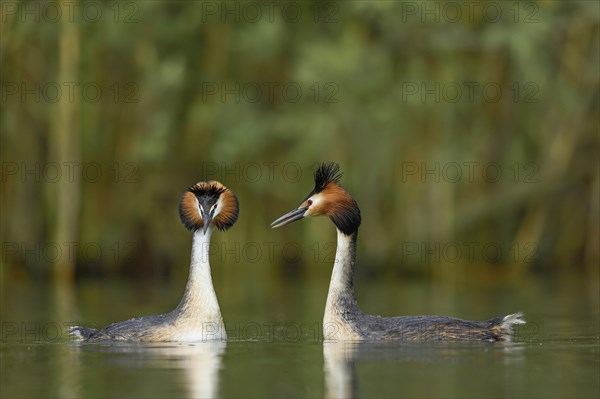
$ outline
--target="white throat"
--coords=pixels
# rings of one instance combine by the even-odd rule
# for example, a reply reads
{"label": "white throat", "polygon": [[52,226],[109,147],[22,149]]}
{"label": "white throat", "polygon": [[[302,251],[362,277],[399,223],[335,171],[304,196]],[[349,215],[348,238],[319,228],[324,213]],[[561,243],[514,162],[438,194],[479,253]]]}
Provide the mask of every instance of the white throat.
{"label": "white throat", "polygon": [[215,291],[213,285],[209,261],[210,247],[210,240],[213,228],[209,228],[204,235],[201,229],[195,231],[193,235],[191,260],[189,276],[184,295],[178,308],[177,323],[179,341],[201,341],[218,339],[222,340],[226,339],[226,333]]}
{"label": "white throat", "polygon": [[343,340],[358,339],[358,335],[348,322],[347,315],[351,313],[360,312],[358,308],[354,294],[353,279],[356,246],[355,235],[346,235],[337,228],[337,249],[331,277],[325,310],[323,325],[324,339],[329,341],[342,339]]}
{"label": "white throat", "polygon": [[355,260],[352,245],[352,237],[343,233],[337,228],[337,246],[330,284],[328,298],[331,296],[332,292],[342,293],[350,290],[353,296],[353,290],[352,279]]}

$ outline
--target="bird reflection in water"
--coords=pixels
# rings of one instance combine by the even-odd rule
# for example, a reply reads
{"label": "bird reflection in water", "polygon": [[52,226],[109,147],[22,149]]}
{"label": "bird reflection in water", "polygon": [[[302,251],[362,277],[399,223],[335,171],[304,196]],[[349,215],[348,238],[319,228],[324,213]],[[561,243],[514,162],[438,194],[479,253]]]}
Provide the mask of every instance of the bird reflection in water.
{"label": "bird reflection in water", "polygon": [[184,378],[182,382],[189,398],[213,398],[218,397],[219,377],[219,371],[222,365],[222,358],[226,348],[226,341],[208,341],[195,343],[113,343],[109,346],[102,345],[76,344],[71,347],[79,354],[90,351],[103,351],[115,356],[111,360],[118,365],[129,368],[170,369],[182,370]]}
{"label": "bird reflection in water", "polygon": [[341,342],[323,342],[324,367],[326,396],[328,398],[351,398],[356,397],[356,380],[355,361],[358,342],[339,341]]}
{"label": "bird reflection in water", "polygon": [[[379,370],[385,373],[390,372],[393,376],[395,383],[395,394],[400,395],[403,388],[408,392],[413,383],[410,376],[403,375],[401,371],[404,367],[414,368],[415,364],[435,368],[440,367],[445,370],[450,370],[459,363],[468,366],[467,370],[473,370],[469,367],[488,367],[492,364],[507,366],[513,366],[524,361],[523,345],[513,343],[497,344],[473,342],[458,344],[446,342],[422,343],[405,343],[397,341],[323,341],[325,388],[325,398],[353,398],[359,396],[360,378],[356,370],[357,366],[362,363],[374,363],[382,366],[385,361],[385,368]],[[518,386],[523,383],[521,373],[512,367],[504,367],[499,369],[507,370],[506,374],[497,376],[505,381],[503,386],[510,387]],[[386,379],[384,375],[380,374],[381,378]]]}

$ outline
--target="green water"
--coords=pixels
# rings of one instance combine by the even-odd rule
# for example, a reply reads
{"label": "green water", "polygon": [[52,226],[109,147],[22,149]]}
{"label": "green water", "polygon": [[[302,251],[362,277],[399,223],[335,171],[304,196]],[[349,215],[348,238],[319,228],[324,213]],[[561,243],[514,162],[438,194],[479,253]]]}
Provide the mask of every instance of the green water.
{"label": "green water", "polygon": [[64,333],[64,326],[75,322],[100,325],[132,316],[159,313],[177,302],[180,282],[167,285],[87,282],[79,284],[72,293],[28,284],[12,284],[3,288],[1,367],[1,398],[94,397],[262,397],[423,397],[466,397],[597,398],[600,394],[600,368],[598,282],[573,276],[544,280],[533,278],[517,283],[477,283],[435,284],[424,282],[357,282],[357,296],[365,309],[372,313],[391,314],[435,313],[480,319],[520,310],[525,312],[529,323],[518,328],[514,344],[478,344],[322,343],[319,325],[328,282],[320,278],[295,280],[262,290],[246,290],[232,282],[234,290],[218,282],[217,289],[230,338],[228,343],[172,344],[79,344],[70,342]]}

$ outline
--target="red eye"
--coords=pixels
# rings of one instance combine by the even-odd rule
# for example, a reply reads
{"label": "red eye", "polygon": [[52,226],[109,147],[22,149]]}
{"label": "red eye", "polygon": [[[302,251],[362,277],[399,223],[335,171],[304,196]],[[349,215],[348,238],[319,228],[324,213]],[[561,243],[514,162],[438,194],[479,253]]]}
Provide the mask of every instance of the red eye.
{"label": "red eye", "polygon": [[313,201],[309,199],[307,202],[309,207],[310,206],[313,204]]}

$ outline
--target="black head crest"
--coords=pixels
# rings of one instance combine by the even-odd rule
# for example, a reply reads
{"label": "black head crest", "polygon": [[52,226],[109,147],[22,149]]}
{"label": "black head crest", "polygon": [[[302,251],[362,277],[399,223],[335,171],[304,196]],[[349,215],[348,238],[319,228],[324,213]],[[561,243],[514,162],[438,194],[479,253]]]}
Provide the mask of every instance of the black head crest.
{"label": "black head crest", "polygon": [[339,164],[331,162],[332,163],[323,163],[319,164],[314,174],[315,183],[315,187],[312,193],[317,193],[323,190],[327,185],[331,183],[335,183],[339,184],[339,182],[343,174],[340,169]]}
{"label": "black head crest", "polygon": [[223,192],[227,190],[225,186],[219,184],[211,183],[206,184],[196,184],[189,187],[187,191],[188,191],[199,197],[218,198]]}

